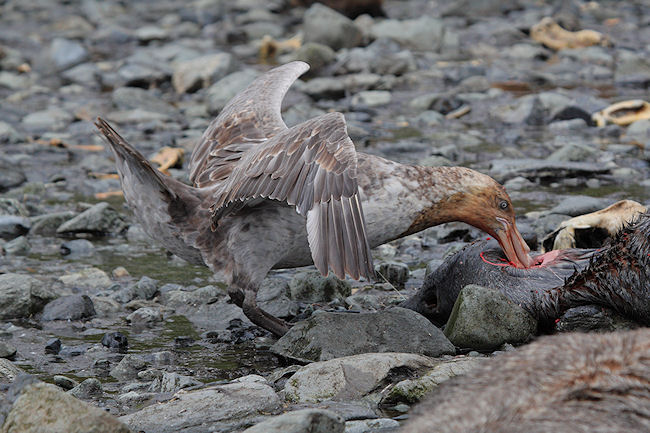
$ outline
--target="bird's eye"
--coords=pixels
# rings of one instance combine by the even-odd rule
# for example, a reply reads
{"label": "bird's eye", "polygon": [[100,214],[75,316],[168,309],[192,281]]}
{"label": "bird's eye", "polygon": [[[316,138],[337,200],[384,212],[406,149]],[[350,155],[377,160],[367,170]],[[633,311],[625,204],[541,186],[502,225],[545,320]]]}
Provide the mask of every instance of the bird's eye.
{"label": "bird's eye", "polygon": [[507,201],[503,200],[499,202],[499,207],[504,210],[508,208],[509,205]]}

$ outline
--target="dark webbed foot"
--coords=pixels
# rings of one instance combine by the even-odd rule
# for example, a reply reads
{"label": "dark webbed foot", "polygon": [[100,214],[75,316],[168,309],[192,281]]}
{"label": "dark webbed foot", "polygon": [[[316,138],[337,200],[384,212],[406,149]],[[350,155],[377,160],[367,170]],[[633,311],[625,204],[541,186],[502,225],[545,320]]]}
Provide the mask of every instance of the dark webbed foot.
{"label": "dark webbed foot", "polygon": [[292,325],[283,320],[276,317],[266,312],[257,306],[256,299],[256,292],[252,290],[243,290],[232,288],[227,291],[235,304],[241,307],[244,313],[249,320],[256,325],[272,333],[277,337],[281,337],[289,330]]}

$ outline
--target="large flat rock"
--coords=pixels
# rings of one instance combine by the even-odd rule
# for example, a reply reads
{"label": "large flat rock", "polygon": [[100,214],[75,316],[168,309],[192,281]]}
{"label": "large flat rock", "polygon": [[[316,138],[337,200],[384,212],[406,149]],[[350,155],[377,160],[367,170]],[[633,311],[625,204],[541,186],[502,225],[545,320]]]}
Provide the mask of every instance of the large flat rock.
{"label": "large flat rock", "polygon": [[323,361],[345,356],[367,353],[389,352],[416,353],[432,357],[455,353],[454,346],[440,330],[419,314],[407,309],[393,308],[388,310],[368,313],[343,313],[323,312],[315,314],[307,320],[297,324],[286,334],[272,346],[272,351],[282,356],[303,361]]}

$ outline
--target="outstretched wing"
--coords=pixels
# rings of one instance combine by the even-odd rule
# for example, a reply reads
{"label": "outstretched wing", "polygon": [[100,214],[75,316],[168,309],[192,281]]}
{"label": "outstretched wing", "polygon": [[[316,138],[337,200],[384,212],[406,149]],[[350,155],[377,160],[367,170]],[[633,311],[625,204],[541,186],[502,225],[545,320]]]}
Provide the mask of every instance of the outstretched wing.
{"label": "outstretched wing", "polygon": [[357,156],[354,145],[348,136],[344,116],[339,113],[329,113],[310,120],[279,133],[261,144],[245,153],[226,181],[215,190],[212,223],[216,228],[220,219],[242,207],[247,201],[263,198],[283,201],[295,206],[298,213],[306,216],[308,239],[314,263],[322,274],[326,274],[329,266],[338,277],[343,278],[346,273],[357,280],[361,276],[369,278],[373,275],[372,260],[365,230],[365,223],[359,197],[357,181]]}
{"label": "outstretched wing", "polygon": [[190,161],[190,179],[194,186],[201,188],[212,185],[227,178],[238,163],[245,152],[287,128],[281,117],[281,103],[291,84],[301,75],[309,69],[309,65],[303,62],[295,61],[271,70],[257,79],[228,103],[221,112],[210,124],[192,153]]}

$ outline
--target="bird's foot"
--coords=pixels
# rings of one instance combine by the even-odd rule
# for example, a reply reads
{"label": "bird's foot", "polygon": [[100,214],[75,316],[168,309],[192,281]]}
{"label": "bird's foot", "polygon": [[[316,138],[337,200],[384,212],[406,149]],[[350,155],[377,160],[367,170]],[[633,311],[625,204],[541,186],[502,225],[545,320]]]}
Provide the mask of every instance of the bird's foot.
{"label": "bird's foot", "polygon": [[[284,336],[293,325],[266,312],[257,306],[256,299],[256,292],[252,290],[245,290],[243,302],[240,305],[244,313],[249,320],[256,325],[270,332],[278,337]],[[237,302],[231,294],[231,297],[236,304]]]}

